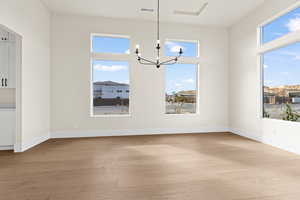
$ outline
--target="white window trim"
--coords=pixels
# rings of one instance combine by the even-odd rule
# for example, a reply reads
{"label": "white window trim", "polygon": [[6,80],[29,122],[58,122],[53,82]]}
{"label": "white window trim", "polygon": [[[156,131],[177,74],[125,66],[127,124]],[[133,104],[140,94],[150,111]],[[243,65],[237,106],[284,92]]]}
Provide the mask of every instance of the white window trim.
{"label": "white window trim", "polygon": [[[167,114],[166,111],[166,102],[165,98],[166,84],[166,78],[163,80],[165,80],[164,85],[164,94],[163,98],[164,106],[164,116],[171,117],[180,117],[197,116],[197,118],[200,114],[200,71],[201,67],[200,65],[201,61],[200,50],[201,46],[200,45],[201,42],[198,40],[190,40],[180,39],[166,38],[164,41],[162,49],[163,59],[169,59],[173,57],[171,56],[166,56],[166,54],[165,43],[169,41],[186,42],[197,43],[197,57],[183,57],[185,56],[180,57],[177,63],[178,64],[192,64],[196,65],[197,70],[196,79],[197,77],[196,84],[197,90],[196,97],[196,111],[195,113],[181,114]],[[166,77],[166,70],[164,70],[164,77]]]}
{"label": "white window trim", "polygon": [[262,42],[263,33],[262,30],[264,26],[283,16],[288,13],[300,7],[300,2],[298,2],[286,9],[280,12],[274,16],[260,24],[257,29],[257,59],[259,75],[260,87],[259,89],[260,93],[258,102],[259,108],[258,118],[262,120],[280,121],[284,121],[286,123],[300,123],[298,122],[294,122],[286,121],[278,119],[271,119],[265,118],[263,117],[264,101],[264,89],[263,91],[264,83],[264,68],[263,55],[268,52],[290,45],[294,43],[300,42],[300,30],[293,32],[287,34],[281,37],[264,44]]}
{"label": "white window trim", "polygon": [[[90,109],[89,114],[90,112],[90,117],[95,118],[105,118],[126,117],[132,117],[131,112],[132,114],[132,108],[131,104],[132,94],[131,89],[132,87],[128,86],[130,87],[129,98],[129,113],[127,114],[115,114],[99,115],[95,115],[94,113],[93,98],[93,63],[95,60],[110,61],[120,61],[127,62],[129,67],[128,72],[129,70],[129,84],[131,84],[131,71],[132,73],[131,66],[131,53],[132,45],[130,36],[115,34],[109,34],[91,33],[90,36]],[[104,37],[121,38],[126,38],[130,40],[130,47],[129,45],[130,52],[129,54],[113,53],[97,53],[93,52],[93,37],[96,36]]]}

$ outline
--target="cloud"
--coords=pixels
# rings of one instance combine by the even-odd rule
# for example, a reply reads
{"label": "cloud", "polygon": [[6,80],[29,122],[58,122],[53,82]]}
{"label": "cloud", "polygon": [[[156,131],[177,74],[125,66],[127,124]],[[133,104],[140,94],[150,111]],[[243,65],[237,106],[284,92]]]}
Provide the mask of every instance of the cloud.
{"label": "cloud", "polygon": [[267,69],[269,66],[265,64],[264,65],[264,69]]}
{"label": "cloud", "polygon": [[190,79],[183,80],[182,82],[187,83],[194,83],[195,82],[194,79],[190,78]]}
{"label": "cloud", "polygon": [[294,32],[300,30],[300,17],[298,17],[296,18],[290,19],[288,23],[288,24],[285,25],[288,27],[288,28],[290,32]]}
{"label": "cloud", "polygon": [[183,87],[183,85],[179,83],[175,83],[175,86],[177,90],[180,89],[184,88]]}
{"label": "cloud", "polygon": [[167,43],[166,41],[166,45],[170,52],[174,53],[178,53],[180,51],[180,47],[183,51],[184,49],[185,48],[181,46],[174,42],[172,42],[168,41]]}
{"label": "cloud", "polygon": [[105,65],[102,65],[98,64],[100,65],[96,65],[95,64],[94,69],[100,71],[113,72],[117,71],[126,70],[127,68],[127,66],[121,65],[113,65],[109,66]]}

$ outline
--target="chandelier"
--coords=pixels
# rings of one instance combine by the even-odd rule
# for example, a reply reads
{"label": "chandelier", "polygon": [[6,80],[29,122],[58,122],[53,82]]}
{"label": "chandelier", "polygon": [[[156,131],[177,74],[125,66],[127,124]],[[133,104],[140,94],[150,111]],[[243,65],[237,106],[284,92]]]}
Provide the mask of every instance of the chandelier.
{"label": "chandelier", "polygon": [[157,57],[155,61],[149,59],[143,58],[140,50],[140,46],[138,45],[136,45],[136,50],[135,52],[137,56],[137,60],[138,60],[140,64],[147,65],[153,65],[157,67],[158,68],[163,65],[171,65],[176,64],[179,58],[183,53],[183,49],[181,48],[179,49],[178,56],[175,57],[171,59],[163,61],[161,61],[160,56],[160,51],[161,47],[160,42],[160,0],[158,0],[157,5],[157,43],[155,49],[156,49]]}

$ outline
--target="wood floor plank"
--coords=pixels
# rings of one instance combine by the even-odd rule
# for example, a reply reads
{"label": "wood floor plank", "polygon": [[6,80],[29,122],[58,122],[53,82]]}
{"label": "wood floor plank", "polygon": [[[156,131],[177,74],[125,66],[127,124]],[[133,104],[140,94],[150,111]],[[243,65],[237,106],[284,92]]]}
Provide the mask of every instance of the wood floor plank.
{"label": "wood floor plank", "polygon": [[229,133],[211,133],[203,134],[166,135],[92,138],[68,139],[56,139],[50,140],[26,152],[19,154],[15,154],[9,151],[0,151],[0,199],[11,200],[143,200],[282,200],[300,200],[300,156]]}

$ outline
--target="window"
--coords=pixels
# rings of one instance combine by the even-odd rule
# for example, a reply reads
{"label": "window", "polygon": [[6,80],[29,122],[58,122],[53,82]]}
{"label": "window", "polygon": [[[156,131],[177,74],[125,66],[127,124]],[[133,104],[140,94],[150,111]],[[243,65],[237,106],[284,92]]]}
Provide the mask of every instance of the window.
{"label": "window", "polygon": [[284,119],[286,116],[289,109],[296,114],[299,113],[300,118],[300,42],[285,47],[268,52],[263,54],[264,78],[264,116],[269,118],[280,119]]}
{"label": "window", "polygon": [[[130,43],[128,38],[109,37],[102,37],[98,35],[96,36],[92,36],[92,51],[91,55],[92,63],[92,113],[94,116],[105,115],[125,115],[129,114],[130,96],[129,65],[129,57],[126,57],[127,53],[129,53],[129,43]],[[122,91],[129,91],[126,93]]]}
{"label": "window", "polygon": [[183,51],[182,57],[198,57],[198,43],[196,42],[187,42],[171,40],[167,40],[165,44],[165,48],[166,56],[177,56],[180,49],[181,47]]}
{"label": "window", "polygon": [[[300,9],[298,8],[278,18],[266,25],[261,26],[261,30],[263,33],[261,39],[262,43],[273,40],[274,42],[270,47],[262,45],[260,48],[261,63],[263,83],[262,86],[262,116],[265,118],[269,118],[290,121],[296,121],[300,122],[300,31],[296,32],[300,29]],[[295,36],[287,35],[284,40],[277,41],[278,37],[274,37],[275,33],[280,33],[283,35],[295,30],[297,42],[291,43],[290,37],[292,37],[294,41]],[[291,27],[294,22],[295,28]],[[296,23],[297,19],[298,21],[298,29]]]}
{"label": "window", "polygon": [[187,114],[196,113],[197,93],[197,65],[193,64],[177,64],[166,67],[166,114]]}
{"label": "window", "polygon": [[93,36],[92,37],[92,51],[95,53],[103,53],[122,54],[130,54],[130,40],[127,38],[115,37],[101,36],[95,35]]}
{"label": "window", "polygon": [[300,7],[299,7],[278,18],[275,20],[267,24],[262,27],[262,43],[264,44],[279,38],[289,33],[299,31],[300,29]]}
{"label": "window", "polygon": [[166,106],[165,110],[166,114],[193,114],[197,113],[198,87],[198,67],[199,63],[198,48],[198,42],[184,42],[172,40],[167,40],[165,45],[166,47],[166,56],[176,56],[179,49],[182,48],[184,52],[184,57],[180,58],[180,63],[173,65],[167,65],[165,68],[166,79],[165,88],[165,102]]}

